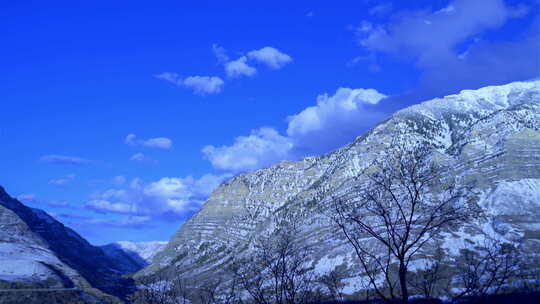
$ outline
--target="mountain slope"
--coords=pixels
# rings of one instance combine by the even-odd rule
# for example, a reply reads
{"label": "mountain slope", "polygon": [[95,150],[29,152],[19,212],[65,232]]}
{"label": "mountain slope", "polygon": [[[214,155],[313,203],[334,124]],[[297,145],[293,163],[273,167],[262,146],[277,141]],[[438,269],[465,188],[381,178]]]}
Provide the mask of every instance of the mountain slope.
{"label": "mountain slope", "polygon": [[[467,181],[475,181],[478,196],[475,203],[488,215],[488,219],[475,219],[454,233],[448,233],[441,242],[449,255],[457,255],[455,244],[468,240],[475,242],[475,236],[482,231],[496,233],[505,239],[522,241],[526,249],[532,252],[540,250],[540,200],[536,199],[540,194],[540,81],[533,81],[463,91],[458,94],[432,100],[399,111],[348,145],[331,153],[294,162],[285,161],[266,168],[239,175],[225,182],[215,190],[199,212],[186,222],[172,238],[166,248],[155,257],[153,263],[135,276],[142,277],[173,265],[186,276],[201,277],[211,275],[225,266],[233,256],[249,249],[251,242],[259,233],[275,229],[268,221],[271,214],[294,214],[305,222],[301,238],[316,248],[311,261],[318,271],[323,272],[342,264],[354,270],[355,261],[348,246],[323,213],[325,203],[318,200],[318,193],[341,193],[349,191],[357,176],[362,180],[362,173],[390,143],[408,145],[419,143],[437,147],[441,160],[451,165],[455,174]],[[347,292],[354,292],[357,279],[353,276],[347,282]]]}
{"label": "mountain slope", "polygon": [[132,287],[131,281],[121,277],[113,264],[100,248],[93,246],[75,232],[41,210],[29,208],[11,197],[0,187],[0,250],[0,280],[7,282],[18,282],[22,284],[29,284],[34,287],[95,288],[109,294],[122,297],[131,291]]}
{"label": "mountain slope", "polygon": [[100,247],[110,260],[114,261],[115,267],[123,273],[130,273],[138,271],[150,264],[153,257],[166,246],[167,242],[153,241],[155,242],[139,242],[119,241],[119,242],[108,244]]}

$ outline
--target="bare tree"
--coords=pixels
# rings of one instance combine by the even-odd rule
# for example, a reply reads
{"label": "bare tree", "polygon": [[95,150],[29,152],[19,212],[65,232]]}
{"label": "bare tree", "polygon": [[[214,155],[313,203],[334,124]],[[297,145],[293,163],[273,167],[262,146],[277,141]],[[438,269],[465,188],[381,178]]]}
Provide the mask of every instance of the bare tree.
{"label": "bare tree", "polygon": [[267,296],[268,293],[267,288],[267,279],[268,275],[261,273],[261,267],[256,263],[254,261],[247,258],[243,258],[234,261],[230,268],[232,275],[239,283],[240,288],[247,293],[247,297],[254,303],[259,304],[271,304]]}
{"label": "bare tree", "polygon": [[234,275],[231,280],[222,285],[220,289],[220,296],[219,300],[217,304],[243,304],[244,302],[242,296],[243,293],[238,278]]}
{"label": "bare tree", "polygon": [[481,248],[468,248],[463,250],[462,260],[457,268],[457,272],[455,276],[455,285],[461,290],[456,293],[452,293],[452,298],[456,301],[463,297],[471,297],[480,303],[484,302],[489,295],[496,294],[509,284],[511,279],[518,279],[521,271],[519,253],[516,247],[509,243],[505,243],[499,240],[487,239]]}
{"label": "bare tree", "polygon": [[222,284],[222,280],[219,278],[215,279],[211,279],[205,280],[197,290],[199,301],[200,304],[217,304],[219,299],[218,294],[220,285]]}
{"label": "bare tree", "polygon": [[520,262],[520,266],[519,266],[521,270],[519,276],[520,280],[519,285],[520,283],[519,290],[525,293],[540,293],[540,255],[536,254],[532,255],[528,255],[526,259],[521,259]]}
{"label": "bare tree", "polygon": [[441,286],[447,285],[451,282],[448,273],[443,264],[445,261],[445,251],[438,247],[433,255],[427,256],[422,260],[423,266],[411,275],[410,284],[415,293],[420,294],[426,299],[431,299],[435,298],[440,294]]}
{"label": "bare tree", "polygon": [[[470,214],[465,204],[470,189],[463,187],[458,187],[455,179],[449,176],[447,168],[436,164],[432,159],[432,151],[424,147],[417,147],[409,150],[398,146],[388,151],[367,170],[356,178],[356,183],[351,191],[344,195],[332,198],[333,205],[331,217],[343,233],[347,241],[354,249],[361,266],[363,274],[368,277],[371,285],[378,295],[387,302],[399,297],[402,303],[407,303],[409,295],[407,276],[409,272],[409,264],[426,244],[448,227],[466,220]],[[397,289],[396,282],[400,282]]]}
{"label": "bare tree", "polygon": [[135,304],[187,304],[191,303],[189,299],[192,295],[190,286],[188,286],[188,282],[185,280],[174,271],[168,270],[170,271],[161,271],[149,276],[142,278],[139,283],[139,290],[131,296],[130,301]]}
{"label": "bare tree", "polygon": [[273,233],[260,237],[256,240],[252,254],[234,262],[232,270],[240,286],[244,289],[251,301],[257,304],[298,304],[307,303],[317,297],[318,291],[313,285],[315,281],[315,274],[306,263],[311,250],[297,240],[299,230],[296,224],[288,224],[280,227]]}
{"label": "bare tree", "polygon": [[346,278],[345,272],[340,270],[336,268],[321,276],[319,280],[328,290],[333,300],[342,301],[344,300],[344,295],[343,290],[346,284],[342,281]]}
{"label": "bare tree", "polygon": [[199,285],[194,293],[197,294],[198,302],[200,304],[242,304],[241,291],[239,288],[237,277],[231,280],[226,276],[220,274],[218,278],[206,279],[203,283]]}
{"label": "bare tree", "polygon": [[184,279],[180,276],[178,274],[173,278],[172,283],[172,287],[170,291],[169,292],[172,297],[176,300],[175,304],[189,304],[191,303],[189,299],[192,297],[192,288],[193,287],[189,286],[188,281]]}

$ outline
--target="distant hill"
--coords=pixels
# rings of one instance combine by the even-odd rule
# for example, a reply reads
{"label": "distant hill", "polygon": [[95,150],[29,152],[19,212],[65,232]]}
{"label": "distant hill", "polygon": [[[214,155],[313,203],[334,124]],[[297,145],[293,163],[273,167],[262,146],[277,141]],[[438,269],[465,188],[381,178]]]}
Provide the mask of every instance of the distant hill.
{"label": "distant hill", "polygon": [[138,271],[147,266],[151,263],[152,259],[157,253],[165,248],[167,242],[163,241],[143,242],[138,242],[121,241],[109,244],[100,247],[109,258],[115,263],[115,267],[124,273],[130,273]]}

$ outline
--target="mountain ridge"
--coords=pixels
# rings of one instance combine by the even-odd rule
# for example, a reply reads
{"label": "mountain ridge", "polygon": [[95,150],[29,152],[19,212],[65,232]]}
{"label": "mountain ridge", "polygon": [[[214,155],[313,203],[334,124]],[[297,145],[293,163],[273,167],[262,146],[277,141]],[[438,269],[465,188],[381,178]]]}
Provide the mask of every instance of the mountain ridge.
{"label": "mountain ridge", "polygon": [[[313,266],[320,271],[325,267],[321,261],[354,268],[354,259],[347,251],[347,247],[321,213],[322,202],[315,200],[319,191],[349,191],[353,178],[368,168],[370,163],[391,143],[408,145],[414,143],[427,144],[437,149],[441,160],[452,165],[455,173],[467,181],[474,181],[480,194],[475,202],[490,216],[487,220],[477,219],[468,224],[468,228],[493,230],[504,238],[511,239],[518,235],[525,240],[525,247],[540,248],[538,237],[537,221],[531,224],[524,216],[514,218],[508,223],[507,214],[496,214],[494,208],[501,210],[509,203],[501,199],[500,188],[513,188],[518,202],[525,200],[524,188],[540,189],[540,103],[540,81],[513,83],[501,86],[491,86],[475,90],[464,90],[457,94],[430,100],[399,111],[347,145],[334,151],[318,156],[307,157],[295,162],[284,161],[265,168],[238,175],[221,184],[211,195],[198,213],[184,223],[163,251],[156,255],[152,264],[135,275],[140,278],[164,269],[175,268],[186,277],[204,277],[224,267],[241,248],[247,253],[254,237],[260,232],[273,230],[267,221],[271,215],[284,210],[298,214],[307,224],[301,237],[318,248],[313,257]],[[452,254],[452,243],[464,238],[475,239],[475,235],[465,233],[457,239],[451,234],[445,235],[443,248]],[[348,292],[353,292],[359,279],[353,274],[347,282]],[[537,210],[531,217],[540,218]]]}

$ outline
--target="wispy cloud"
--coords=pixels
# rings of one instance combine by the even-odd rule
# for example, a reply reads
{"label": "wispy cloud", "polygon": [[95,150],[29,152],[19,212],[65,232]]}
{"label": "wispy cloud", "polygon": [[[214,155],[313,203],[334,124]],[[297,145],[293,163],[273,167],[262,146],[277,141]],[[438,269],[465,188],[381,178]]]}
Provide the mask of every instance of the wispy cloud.
{"label": "wispy cloud", "polygon": [[134,146],[141,146],[149,148],[164,149],[171,149],[173,145],[173,143],[171,139],[164,137],[160,137],[145,139],[138,139],[136,135],[134,134],[128,134],[125,139],[124,142],[129,145]]}
{"label": "wispy cloud", "polygon": [[139,152],[135,154],[130,157],[130,160],[133,161],[144,163],[153,163],[157,162],[157,161],[150,157],[145,155],[145,154]]}
{"label": "wispy cloud", "polygon": [[61,200],[48,200],[38,199],[36,195],[34,194],[23,194],[16,196],[17,197],[15,198],[24,204],[29,204],[42,206],[46,205],[50,207],[57,208],[65,208],[70,207],[70,205],[67,201]]}
{"label": "wispy cloud", "polygon": [[170,72],[166,72],[156,75],[155,77],[166,81],[174,84],[178,86],[185,87],[191,89],[195,94],[200,95],[206,95],[217,94],[221,92],[224,85],[224,81],[220,77],[214,76],[190,76],[185,78],[181,78],[177,73]]}
{"label": "wispy cloud", "polygon": [[46,155],[42,156],[39,160],[42,162],[55,164],[70,165],[83,165],[91,163],[92,161],[90,160],[75,156],[56,155],[52,154],[54,155]]}
{"label": "wispy cloud", "polygon": [[380,17],[388,14],[392,11],[393,7],[393,4],[390,2],[383,2],[373,7],[369,10],[369,14],[371,15]]}
{"label": "wispy cloud", "polygon": [[121,186],[126,183],[126,177],[122,175],[118,175],[113,178],[113,183],[118,186]]}
{"label": "wispy cloud", "polygon": [[95,229],[95,227],[119,228],[134,229],[144,229],[151,228],[156,226],[152,218],[148,216],[126,215],[119,215],[113,218],[99,218],[95,217],[69,213],[52,213],[51,215],[55,218],[67,223],[71,226],[78,228],[76,229],[88,233],[90,229]]}
{"label": "wispy cloud", "polygon": [[406,96],[395,96],[401,100],[420,100],[448,94],[466,88],[474,89],[486,85],[502,84],[518,80],[525,80],[537,76],[540,69],[540,57],[538,57],[538,45],[540,45],[540,33],[537,20],[531,27],[529,32],[510,41],[502,41],[495,39],[483,40],[482,36],[490,31],[497,30],[513,19],[526,16],[530,10],[525,6],[509,6],[502,0],[453,0],[444,8],[439,10],[423,9],[404,11],[396,11],[387,21],[374,24],[364,21],[357,31],[358,41],[363,50],[372,54],[385,56],[390,55],[414,64],[421,73],[419,85]]}
{"label": "wispy cloud", "polygon": [[173,84],[178,85],[182,85],[182,79],[181,79],[179,74],[172,72],[165,72],[154,76],[159,79],[164,80]]}
{"label": "wispy cloud", "polygon": [[57,212],[58,213],[50,214],[54,217],[58,219],[59,218],[71,219],[80,220],[88,220],[92,219],[91,217],[79,214],[77,214]]}
{"label": "wispy cloud", "polygon": [[93,225],[109,227],[114,228],[120,228],[141,229],[145,229],[156,226],[154,225],[152,217],[148,216],[143,216],[130,215],[126,216],[123,216],[118,219],[99,219],[95,218],[86,221],[86,224]]}
{"label": "wispy cloud", "polygon": [[65,186],[75,179],[76,175],[74,174],[69,174],[64,177],[56,179],[51,179],[48,183],[49,185],[58,186]]}
{"label": "wispy cloud", "polygon": [[36,195],[34,194],[21,194],[17,196],[16,199],[23,203],[27,204],[30,203],[34,203],[36,200]]}
{"label": "wispy cloud", "polygon": [[50,200],[46,202],[48,206],[53,207],[59,208],[61,207],[65,208],[70,206],[69,202],[64,200]]}
{"label": "wispy cloud", "polygon": [[134,205],[127,203],[118,202],[114,203],[107,200],[101,199],[95,199],[87,202],[84,206],[88,209],[95,211],[99,213],[121,213],[125,214],[136,213],[136,209]]}

